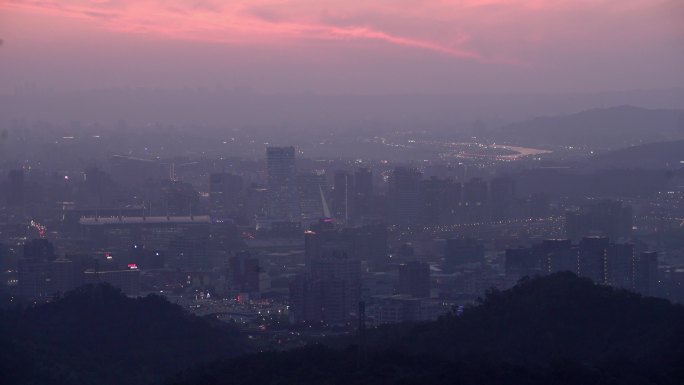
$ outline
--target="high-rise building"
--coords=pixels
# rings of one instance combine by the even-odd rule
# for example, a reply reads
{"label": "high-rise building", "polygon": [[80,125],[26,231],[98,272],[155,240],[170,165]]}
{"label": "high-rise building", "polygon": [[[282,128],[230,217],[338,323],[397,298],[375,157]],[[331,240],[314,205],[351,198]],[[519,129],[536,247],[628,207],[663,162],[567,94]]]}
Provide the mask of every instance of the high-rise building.
{"label": "high-rise building", "polygon": [[301,174],[297,176],[297,183],[298,187],[301,211],[301,216],[303,220],[316,220],[330,216],[327,200],[326,198],[327,186],[325,175],[311,174]]}
{"label": "high-rise building", "polygon": [[642,295],[653,296],[657,294],[658,272],[658,256],[657,252],[649,251],[644,251],[635,256],[633,263],[634,290],[642,294]]}
{"label": "high-rise building", "polygon": [[467,182],[463,184],[463,201],[466,205],[471,206],[481,206],[486,204],[488,200],[488,190],[487,183],[483,180],[479,178],[474,178]]}
{"label": "high-rise building", "polygon": [[46,239],[34,239],[24,244],[23,249],[23,259],[41,260],[52,261],[56,259],[56,257],[53,244]]}
{"label": "high-rise building", "polygon": [[296,174],[295,151],[294,147],[267,147],[267,154],[268,189],[269,197],[269,216],[274,219],[294,221],[299,221],[300,217],[299,196],[297,186]]}
{"label": "high-rise building", "polygon": [[607,237],[584,237],[578,245],[573,245],[569,239],[555,239],[547,240],[528,248],[506,249],[505,266],[507,278],[519,278],[524,276],[543,275],[563,271],[569,271],[584,277],[590,278],[596,283],[636,291],[645,295],[651,295],[655,292],[658,280],[658,258],[656,252],[643,252],[639,254],[635,253],[633,244],[625,243],[611,243]]}
{"label": "high-rise building", "polygon": [[609,238],[596,236],[582,238],[579,244],[578,275],[584,277],[588,277],[598,284],[606,284],[606,279],[609,242]]}
{"label": "high-rise building", "polygon": [[606,284],[615,287],[630,289],[634,289],[634,262],[635,258],[634,251],[634,245],[627,243],[611,243],[608,248],[606,264]]}
{"label": "high-rise building", "polygon": [[430,268],[428,263],[416,261],[411,261],[399,266],[398,294],[403,294],[412,296],[416,298],[425,298],[430,297]]}
{"label": "high-rise building", "polygon": [[353,234],[353,249],[354,255],[361,259],[367,260],[371,270],[376,271],[383,271],[387,269],[389,261],[388,250],[388,236],[387,225],[380,223],[357,227],[352,230]]}
{"label": "high-rise building", "polygon": [[429,179],[420,181],[420,191],[421,205],[420,222],[427,225],[440,225],[449,223],[451,216],[451,205],[452,181],[447,179],[440,179],[436,177],[432,177]]}
{"label": "high-rise building", "polygon": [[361,297],[361,261],[353,255],[348,233],[335,231],[334,229],[316,229],[320,232],[310,232],[306,234],[305,245],[307,272],[295,278],[290,284],[290,295],[292,306],[292,314],[295,322],[341,324],[349,321],[356,310]]}
{"label": "high-rise building", "polygon": [[23,257],[18,260],[18,291],[19,297],[25,300],[46,300],[51,298],[54,294],[69,291],[82,283],[80,265],[65,259],[57,259],[53,246],[47,239],[35,239],[24,244],[24,250]]}
{"label": "high-rise building", "polygon": [[420,183],[422,175],[418,170],[402,167],[396,167],[393,171],[390,177],[389,183],[390,217],[393,223],[401,225],[411,225],[418,224],[420,220],[421,205],[420,198]]}
{"label": "high-rise building", "polygon": [[542,241],[542,243],[533,247],[533,252],[541,262],[541,266],[547,274],[564,271],[568,271],[578,274],[578,252],[577,248],[573,246],[571,240],[567,239],[548,239]]}
{"label": "high-rise building", "polygon": [[510,218],[511,214],[511,211],[515,196],[515,184],[512,179],[505,177],[498,177],[490,181],[490,202],[491,218],[495,220],[501,220]]}
{"label": "high-rise building", "polygon": [[345,171],[336,171],[334,177],[333,202],[333,209],[335,217],[338,221],[346,224],[350,222],[354,215],[356,192],[355,183],[355,179],[353,175]]}
{"label": "high-rise building", "polygon": [[259,292],[260,273],[259,260],[256,258],[251,256],[249,252],[243,251],[230,258],[229,262],[231,275],[231,285],[233,289],[243,293]]}
{"label": "high-rise building", "polygon": [[40,299],[47,299],[53,294],[51,281],[52,279],[52,263],[46,260],[42,260],[22,258],[18,262],[18,291],[19,297],[25,300]]}
{"label": "high-rise building", "polygon": [[576,241],[586,236],[604,236],[616,240],[623,238],[630,237],[632,233],[632,225],[633,221],[632,208],[624,205],[618,201],[605,200],[584,205],[578,212],[566,212],[566,234],[569,239]]}
{"label": "high-rise building", "polygon": [[372,210],[374,192],[373,181],[373,174],[368,168],[359,168],[354,174],[354,178],[356,193],[354,208],[354,218],[359,219],[372,216],[373,208]]}
{"label": "high-rise building", "polygon": [[210,215],[214,218],[219,220],[240,215],[241,208],[244,206],[242,193],[243,187],[243,182],[240,176],[227,173],[212,173],[209,178],[209,203]]}
{"label": "high-rise building", "polygon": [[577,274],[578,270],[578,249],[568,239],[548,239],[529,248],[515,248],[506,250],[505,259],[505,264],[506,274],[508,277],[519,278],[525,276],[544,275],[564,271],[569,271]]}
{"label": "high-rise building", "polygon": [[462,220],[468,223],[475,223],[485,221],[487,218],[488,200],[488,187],[486,182],[479,178],[474,178],[469,181],[464,183],[463,186],[461,208]]}

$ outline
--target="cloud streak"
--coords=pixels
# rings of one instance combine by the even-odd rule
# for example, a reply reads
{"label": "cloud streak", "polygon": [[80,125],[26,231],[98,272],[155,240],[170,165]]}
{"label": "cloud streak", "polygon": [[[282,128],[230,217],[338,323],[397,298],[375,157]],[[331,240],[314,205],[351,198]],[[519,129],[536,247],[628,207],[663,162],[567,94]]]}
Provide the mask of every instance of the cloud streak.
{"label": "cloud streak", "polygon": [[473,62],[515,65],[526,65],[530,58],[518,59],[530,45],[561,44],[580,35],[590,44],[590,39],[598,36],[595,28],[584,28],[583,23],[594,18],[627,11],[637,14],[644,8],[667,3],[672,0],[370,0],[360,3],[341,0],[235,0],[229,1],[207,0],[5,0],[0,7],[27,12],[47,13],[52,16],[81,19],[113,31],[151,35],[169,38],[244,45],[269,44],[314,40],[333,41],[381,42],[391,46],[423,51]]}
{"label": "cloud streak", "polygon": [[[288,39],[345,40],[376,41],[396,46],[422,50],[457,58],[485,62],[508,62],[485,56],[468,46],[468,35],[459,31],[450,31],[450,42],[444,42],[432,37],[413,37],[410,32],[393,32],[374,25],[370,22],[355,22],[352,14],[370,9],[377,11],[384,9],[387,5],[379,4],[369,8],[352,9],[342,3],[336,4],[331,2],[332,7],[323,8],[314,6],[312,1],[289,1],[245,2],[180,1],[137,0],[133,1],[91,1],[9,0],[3,6],[18,10],[47,13],[54,16],[84,19],[111,30],[132,33],[144,33],[178,39],[188,39],[219,43],[242,44],[267,44]],[[340,15],[352,15],[344,25],[326,23],[325,19]],[[412,16],[406,13],[402,17]]]}

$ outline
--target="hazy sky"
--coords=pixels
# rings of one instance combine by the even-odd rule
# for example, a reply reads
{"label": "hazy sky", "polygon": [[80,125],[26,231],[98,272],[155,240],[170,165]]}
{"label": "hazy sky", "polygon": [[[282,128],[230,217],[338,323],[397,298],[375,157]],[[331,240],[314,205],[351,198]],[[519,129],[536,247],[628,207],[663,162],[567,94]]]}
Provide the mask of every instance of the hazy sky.
{"label": "hazy sky", "polygon": [[247,0],[218,1],[214,0],[0,0],[0,90],[8,91],[28,83],[40,88],[75,89],[111,87],[248,87],[261,92],[380,93],[592,91],[684,87],[684,0]]}

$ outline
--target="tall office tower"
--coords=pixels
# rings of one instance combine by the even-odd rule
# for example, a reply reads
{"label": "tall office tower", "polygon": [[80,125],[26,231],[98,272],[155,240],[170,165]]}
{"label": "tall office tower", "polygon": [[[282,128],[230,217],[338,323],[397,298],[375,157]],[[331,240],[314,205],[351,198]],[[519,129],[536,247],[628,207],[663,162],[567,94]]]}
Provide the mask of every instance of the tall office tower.
{"label": "tall office tower", "polygon": [[472,223],[485,221],[487,218],[488,196],[488,190],[487,183],[483,180],[479,178],[474,178],[463,184],[462,201],[463,221]]}
{"label": "tall office tower", "polygon": [[296,181],[295,147],[269,147],[267,150],[267,161],[269,204],[269,216],[274,219],[293,221],[298,221],[300,218],[300,211]]}
{"label": "tall office tower", "polygon": [[463,202],[469,206],[481,206],[486,204],[488,200],[488,192],[487,183],[483,180],[479,178],[473,178],[469,181],[463,184]]}
{"label": "tall office tower", "polygon": [[166,260],[168,267],[176,269],[182,269],[188,271],[195,271],[209,268],[211,262],[210,258],[211,234],[209,226],[189,226],[183,230],[177,229],[168,242]]}
{"label": "tall office tower", "polygon": [[403,294],[412,296],[418,298],[425,298],[430,297],[430,268],[428,263],[416,261],[411,261],[399,266],[398,294]]}
{"label": "tall office tower", "polygon": [[448,223],[450,218],[451,207],[450,203],[451,187],[452,181],[447,179],[440,179],[432,176],[430,179],[420,181],[420,201],[421,206],[420,223],[427,225],[440,225]]}
{"label": "tall office tower", "polygon": [[451,224],[459,222],[461,213],[460,206],[462,201],[463,187],[462,183],[452,180],[451,179],[448,187],[447,198],[447,202],[448,206],[447,210],[447,223]]}
{"label": "tall office tower", "polygon": [[575,241],[585,236],[596,235],[605,236],[615,240],[625,237],[630,237],[632,232],[632,225],[633,221],[632,208],[624,205],[618,201],[604,200],[599,202],[583,205],[579,211],[566,213],[566,232],[567,237]]}
{"label": "tall office tower", "polygon": [[354,214],[354,207],[356,193],[354,176],[345,171],[336,171],[334,177],[333,204],[333,210],[335,218],[339,221],[346,224],[350,222]]}
{"label": "tall office tower", "polygon": [[371,224],[359,227],[353,229],[353,249],[355,255],[367,260],[371,270],[376,271],[385,271],[388,267],[389,260],[388,245],[388,233],[386,224],[377,223],[379,224]]}
{"label": "tall office tower", "polygon": [[476,239],[470,238],[456,238],[454,239],[448,239],[445,245],[444,258],[444,265],[445,271],[453,271],[458,266],[469,263],[480,262],[484,260],[485,249],[483,244]]}
{"label": "tall office tower", "polygon": [[24,196],[25,198],[24,175],[23,170],[19,169],[10,171],[8,175],[8,181],[6,197],[7,197],[7,206],[14,207],[18,206],[22,206],[25,202]]}
{"label": "tall office tower", "polygon": [[635,257],[634,252],[634,244],[624,243],[615,244],[611,243],[608,247],[606,265],[606,284],[615,287],[627,289],[633,289],[634,275],[634,261]]}
{"label": "tall office tower", "polygon": [[374,193],[373,182],[373,174],[368,168],[359,168],[354,174],[354,178],[356,193],[354,208],[354,219],[359,219],[372,216],[373,209],[372,208],[373,202],[372,202]]}
{"label": "tall office tower", "polygon": [[548,239],[542,241],[542,243],[533,247],[533,252],[540,261],[545,273],[552,273],[564,271],[568,271],[578,274],[578,249],[572,245],[571,240],[567,239]]}
{"label": "tall office tower", "polygon": [[397,167],[393,171],[390,177],[389,184],[390,218],[394,224],[405,225],[412,225],[420,222],[420,182],[422,175],[418,170],[401,167]]}
{"label": "tall office tower", "polygon": [[269,209],[269,192],[267,188],[256,185],[251,185],[246,189],[245,196],[245,217],[247,218],[266,217]]}
{"label": "tall office tower", "polygon": [[321,220],[319,223],[312,226],[310,231],[304,232],[305,240],[305,263],[308,271],[311,271],[312,262],[316,259],[329,258],[339,255],[344,255],[350,258],[356,256],[353,243],[353,233],[347,229],[340,231],[334,227],[334,223],[327,220]]}
{"label": "tall office tower", "polygon": [[227,173],[212,173],[209,177],[209,206],[211,218],[220,219],[230,218],[235,219],[235,216],[241,215],[241,212],[244,207],[243,197],[242,193],[243,187],[243,181],[240,176]]}
{"label": "tall office tower", "polygon": [[653,296],[657,294],[658,272],[658,256],[657,252],[650,251],[646,251],[634,256],[633,268],[634,280],[633,284],[634,290],[642,294],[642,295]]}
{"label": "tall office tower", "polygon": [[229,267],[231,275],[231,287],[236,290],[242,293],[251,293],[259,291],[259,274],[260,272],[259,261],[256,257],[251,257],[250,252],[244,251],[238,253],[229,259]]}
{"label": "tall office tower", "polygon": [[200,199],[199,192],[195,190],[192,184],[179,181],[166,180],[162,182],[162,191],[166,215],[174,216],[181,215],[188,215],[190,216],[199,214],[200,208]]}
{"label": "tall office tower", "polygon": [[23,258],[26,259],[37,260],[54,261],[56,257],[53,244],[46,239],[33,239],[23,245]]}
{"label": "tall office tower", "polygon": [[583,237],[579,244],[578,271],[578,275],[584,277],[588,277],[598,284],[606,284],[607,255],[609,246],[609,239],[606,237],[592,236],[592,237]]}
{"label": "tall office tower", "polygon": [[310,269],[308,273],[295,278],[290,286],[291,307],[295,322],[302,322],[336,324],[343,324],[351,319],[358,306],[361,296],[361,266],[359,260],[351,257],[344,252],[333,251],[332,253],[312,259]]}
{"label": "tall office tower", "polygon": [[52,262],[42,259],[37,259],[21,258],[18,262],[18,296],[22,299],[26,300],[37,299],[47,299],[53,294],[52,287]]}
{"label": "tall office tower", "polygon": [[325,175],[311,174],[301,174],[297,176],[297,183],[300,202],[301,216],[303,220],[316,220],[321,218],[330,216],[326,197],[327,185]]}
{"label": "tall office tower", "polygon": [[80,283],[81,275],[77,265],[68,260],[56,259],[53,246],[47,239],[35,239],[24,244],[23,256],[18,262],[18,291],[19,297],[25,300],[43,300],[48,299],[57,292],[64,292],[74,288]]}
{"label": "tall office tower", "polygon": [[490,183],[490,198],[492,219],[497,220],[507,219],[511,217],[511,211],[515,196],[515,184],[512,179],[505,177],[500,177],[493,179]]}

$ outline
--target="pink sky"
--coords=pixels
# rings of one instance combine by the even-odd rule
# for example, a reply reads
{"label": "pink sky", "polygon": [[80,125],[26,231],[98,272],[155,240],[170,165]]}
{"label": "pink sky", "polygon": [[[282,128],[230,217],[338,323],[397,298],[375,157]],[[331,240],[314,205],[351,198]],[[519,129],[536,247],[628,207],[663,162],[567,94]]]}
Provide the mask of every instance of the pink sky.
{"label": "pink sky", "polygon": [[447,92],[590,91],[684,86],[684,2],[680,0],[370,0],[359,1],[291,0],[120,0],[0,0],[0,70],[0,89],[6,90],[28,82],[44,87],[81,88],[128,86],[159,87],[203,86],[248,86],[264,92]]}

